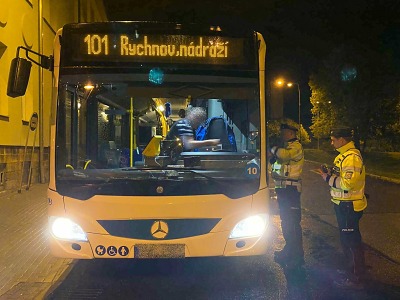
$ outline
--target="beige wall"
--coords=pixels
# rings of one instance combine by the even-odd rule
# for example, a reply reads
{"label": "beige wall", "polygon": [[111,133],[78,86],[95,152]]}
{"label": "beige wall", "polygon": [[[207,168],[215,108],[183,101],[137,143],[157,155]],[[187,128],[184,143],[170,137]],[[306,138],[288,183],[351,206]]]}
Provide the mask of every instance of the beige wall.
{"label": "beige wall", "polygon": [[[48,180],[48,158],[50,113],[52,77],[49,71],[41,69],[33,63],[28,88],[25,96],[13,98],[6,96],[8,76],[11,60],[15,57],[17,46],[23,46],[35,51],[47,55],[51,55],[55,32],[66,23],[78,22],[107,21],[102,0],[0,0],[0,191],[14,188],[19,185],[19,180],[23,166],[24,147],[27,140],[27,136],[29,132],[28,147],[29,152],[35,142],[36,149],[33,157],[34,173],[33,182]],[[34,143],[34,139],[35,133],[29,130],[29,121],[33,112],[39,113],[40,93],[40,71],[43,75],[42,91],[43,95],[43,116],[39,116],[42,122],[42,127],[38,127]],[[39,144],[43,145],[43,152],[44,158],[42,163],[46,169],[43,174],[45,178],[39,179]],[[42,21],[41,40],[39,36],[39,21]],[[20,56],[25,58],[25,51],[20,51]],[[30,153],[25,159],[30,161]],[[33,54],[29,57],[36,58]],[[44,128],[41,133],[39,128]]]}

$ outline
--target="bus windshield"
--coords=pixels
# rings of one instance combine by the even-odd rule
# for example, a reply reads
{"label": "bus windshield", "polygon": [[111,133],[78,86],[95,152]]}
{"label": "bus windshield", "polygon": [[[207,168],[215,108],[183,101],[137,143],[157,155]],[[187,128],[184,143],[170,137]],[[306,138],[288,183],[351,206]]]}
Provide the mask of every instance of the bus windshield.
{"label": "bus windshield", "polygon": [[[59,46],[60,50],[57,106],[56,147],[56,189],[67,196],[75,186],[79,193],[86,188],[90,191],[88,197],[95,194],[126,195],[151,195],[152,184],[155,190],[160,182],[172,190],[157,195],[230,194],[238,197],[256,192],[260,183],[260,128],[261,120],[260,75],[258,67],[258,42],[254,33],[222,32],[209,29],[182,29],[180,25],[169,25],[129,23],[72,24],[64,26]],[[187,147],[188,143],[181,130],[178,135],[176,122],[185,122],[186,132],[196,140],[214,140],[214,143],[194,143],[200,147]],[[194,108],[202,110],[205,118],[202,125],[192,124],[190,118],[184,118]],[[237,188],[231,188],[223,182],[228,182]]]}
{"label": "bus windshield", "polygon": [[[113,181],[121,182],[125,181],[180,180],[235,180],[253,181],[259,177],[259,172],[253,170],[258,166],[259,154],[259,114],[258,81],[254,78],[227,77],[210,75],[202,76],[193,76],[174,74],[164,75],[162,82],[151,83],[151,74],[117,74],[64,75],[60,77],[58,107],[58,120],[56,146],[57,176],[58,183],[77,184],[97,184]],[[163,149],[163,141],[170,127],[182,117],[181,113],[188,107],[204,107],[209,119],[217,117],[225,121],[224,126],[231,127],[234,137],[234,141],[226,141],[224,136],[213,138],[220,138],[221,143],[216,146],[184,151],[178,149],[173,157],[171,151]]]}

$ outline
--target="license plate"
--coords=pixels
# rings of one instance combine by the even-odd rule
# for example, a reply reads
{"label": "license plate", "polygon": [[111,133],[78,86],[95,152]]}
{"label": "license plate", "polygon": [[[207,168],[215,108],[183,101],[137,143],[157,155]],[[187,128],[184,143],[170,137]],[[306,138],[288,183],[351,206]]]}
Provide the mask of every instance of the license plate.
{"label": "license plate", "polygon": [[143,259],[150,258],[185,258],[185,244],[138,244],[134,246],[134,258],[145,258]]}

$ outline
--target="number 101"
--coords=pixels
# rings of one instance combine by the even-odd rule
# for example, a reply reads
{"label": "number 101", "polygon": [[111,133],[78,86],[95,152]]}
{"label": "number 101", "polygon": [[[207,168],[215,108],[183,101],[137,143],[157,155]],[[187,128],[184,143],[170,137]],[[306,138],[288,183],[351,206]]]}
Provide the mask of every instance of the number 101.
{"label": "number 101", "polygon": [[84,39],[84,41],[87,45],[87,54],[92,55],[96,55],[100,54],[107,55],[109,54],[108,39],[108,35],[104,35],[104,37],[102,37],[96,34],[92,35],[88,34]]}

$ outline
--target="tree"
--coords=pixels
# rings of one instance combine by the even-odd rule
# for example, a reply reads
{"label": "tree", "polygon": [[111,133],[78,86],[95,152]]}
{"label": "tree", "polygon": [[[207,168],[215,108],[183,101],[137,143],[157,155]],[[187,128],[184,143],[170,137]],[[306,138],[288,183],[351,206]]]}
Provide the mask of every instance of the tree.
{"label": "tree", "polygon": [[[272,120],[268,122],[268,147],[273,147],[271,146],[277,145],[281,143],[280,138],[280,125],[283,123],[293,126],[297,128],[299,127],[299,124],[292,120],[287,118],[283,118],[279,120]],[[299,132],[297,133],[298,137],[301,136],[301,143],[304,144],[302,145],[307,144],[311,142],[311,140],[307,131],[301,126],[300,130],[301,134],[300,136]]]}
{"label": "tree", "polygon": [[396,108],[399,102],[398,77],[393,69],[390,57],[385,56],[378,52],[367,49],[358,43],[339,47],[333,50],[317,71],[311,75],[309,84],[311,88],[312,120],[313,124],[310,128],[314,136],[320,138],[328,135],[330,128],[340,125],[350,126],[355,129],[363,146],[364,151],[368,140],[383,137],[385,132],[397,129],[393,126],[396,122]]}

